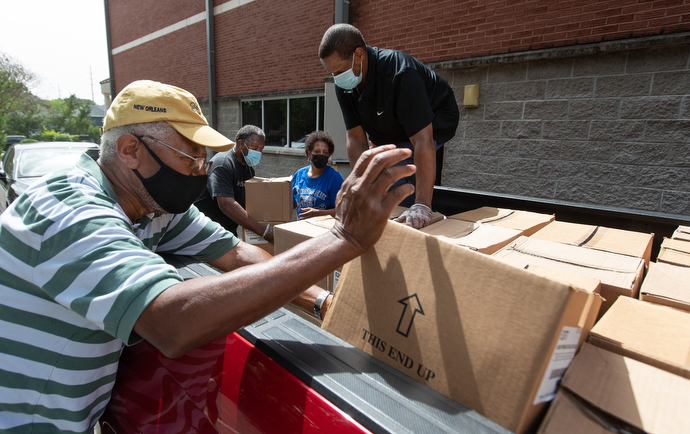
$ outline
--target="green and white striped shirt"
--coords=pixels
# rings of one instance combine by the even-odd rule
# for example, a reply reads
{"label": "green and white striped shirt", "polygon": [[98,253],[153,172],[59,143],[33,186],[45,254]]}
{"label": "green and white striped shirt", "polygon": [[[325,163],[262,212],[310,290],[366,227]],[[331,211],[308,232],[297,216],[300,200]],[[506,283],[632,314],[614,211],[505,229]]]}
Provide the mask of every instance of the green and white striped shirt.
{"label": "green and white striped shirt", "polygon": [[110,397],[123,344],[130,345],[142,340],[133,331],[134,324],[148,303],[169,287],[182,281],[175,269],[164,262],[155,252],[189,255],[204,261],[217,259],[232,249],[240,241],[193,207],[183,215],[146,215],[133,226],[123,211],[110,184],[94,160],[84,154],[74,168],[49,175],[33,185],[0,216],[0,432],[89,432],[102,413]]}

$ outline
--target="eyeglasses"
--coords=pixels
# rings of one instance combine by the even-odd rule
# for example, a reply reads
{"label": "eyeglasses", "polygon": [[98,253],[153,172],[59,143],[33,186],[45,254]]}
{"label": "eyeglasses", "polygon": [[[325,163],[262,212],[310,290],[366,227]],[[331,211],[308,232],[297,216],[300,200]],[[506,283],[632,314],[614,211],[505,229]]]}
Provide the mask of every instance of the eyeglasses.
{"label": "eyeglasses", "polygon": [[142,135],[140,136],[135,136],[146,146],[142,139],[144,137],[151,139],[189,158],[193,160],[192,171],[194,173],[199,173],[202,169],[206,171],[210,169],[212,162],[207,160],[203,157],[193,157],[153,137],[149,135]]}

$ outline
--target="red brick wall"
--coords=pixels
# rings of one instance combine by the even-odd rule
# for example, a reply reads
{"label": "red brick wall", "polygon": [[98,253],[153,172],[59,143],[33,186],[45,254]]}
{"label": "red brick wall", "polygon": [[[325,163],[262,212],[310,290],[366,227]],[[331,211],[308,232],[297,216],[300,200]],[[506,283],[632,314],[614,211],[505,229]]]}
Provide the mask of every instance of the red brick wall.
{"label": "red brick wall", "polygon": [[[112,0],[108,2],[111,25],[111,35],[113,48],[120,46],[160,29],[164,28],[184,19],[205,11],[205,0]],[[205,40],[205,27],[203,35]],[[216,5],[222,2],[216,1]]]}
{"label": "red brick wall", "polygon": [[426,62],[440,61],[544,48],[685,31],[690,30],[690,0],[619,0],[613,1],[587,0],[399,0],[394,2],[382,0],[351,0],[350,22],[361,30],[367,43],[371,45],[402,50]]}
{"label": "red brick wall", "polygon": [[[351,22],[361,30],[370,45],[403,50],[426,62],[432,62],[535,49],[684,31],[690,31],[690,0],[619,0],[615,1],[591,0],[566,1],[532,0],[351,0]],[[216,60],[218,96],[227,96],[319,88],[326,73],[319,62],[317,51],[323,33],[333,22],[334,0],[256,0],[215,17],[216,33]],[[117,92],[133,80],[147,78],[178,85],[189,90],[200,98],[208,97],[205,21],[193,25],[114,56],[115,83]],[[110,9],[112,44],[115,48],[190,17],[205,10],[205,0],[119,0],[108,2]],[[217,6],[226,0],[215,0]]]}
{"label": "red brick wall", "polygon": [[208,86],[206,50],[205,23],[201,22],[125,51],[114,56],[114,69],[117,92],[133,81],[141,79],[148,79],[179,86],[189,91],[198,98],[208,98]]}
{"label": "red brick wall", "polygon": [[[309,0],[295,1],[273,0],[258,0],[215,16],[216,40],[216,69],[217,95],[222,96],[317,88],[324,86],[321,79],[326,73],[318,58],[318,47],[323,33],[333,23],[334,3],[330,0]],[[177,85],[190,91],[198,98],[208,98],[205,21],[203,21],[115,55],[114,62],[116,92],[136,79],[151,79]],[[180,0],[161,2],[151,0],[109,2],[113,49],[204,11],[205,0],[186,1]],[[215,0],[216,7],[226,2],[221,0]]]}
{"label": "red brick wall", "polygon": [[230,12],[216,16],[216,58],[218,95],[233,95],[314,88],[323,87],[322,77],[327,74],[318,57],[318,47],[324,32],[333,23],[334,5],[333,0],[308,0],[296,1],[274,0],[257,0]]}

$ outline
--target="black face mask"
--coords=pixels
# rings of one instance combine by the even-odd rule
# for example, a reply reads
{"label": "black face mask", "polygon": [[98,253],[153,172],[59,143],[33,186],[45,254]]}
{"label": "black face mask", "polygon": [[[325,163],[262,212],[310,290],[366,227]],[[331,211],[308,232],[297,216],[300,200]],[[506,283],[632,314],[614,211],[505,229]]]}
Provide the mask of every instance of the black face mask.
{"label": "black face mask", "polygon": [[143,178],[137,170],[132,170],[141,181],[145,189],[156,203],[165,211],[172,214],[178,214],[186,212],[201,194],[206,186],[207,182],[207,175],[185,175],[180,173],[163,163],[151,149],[142,141],[147,150],[160,166],[159,172],[148,178]]}
{"label": "black face mask", "polygon": [[329,155],[318,155],[313,154],[312,153],[311,158],[312,163],[316,169],[321,169],[325,168],[329,159]]}

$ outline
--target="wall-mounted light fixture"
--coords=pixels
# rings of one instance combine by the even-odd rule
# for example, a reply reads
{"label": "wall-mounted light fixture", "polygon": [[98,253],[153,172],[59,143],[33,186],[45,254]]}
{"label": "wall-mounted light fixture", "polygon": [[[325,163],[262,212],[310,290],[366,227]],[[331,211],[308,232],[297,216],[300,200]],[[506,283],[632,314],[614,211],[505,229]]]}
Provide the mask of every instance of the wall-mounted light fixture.
{"label": "wall-mounted light fixture", "polygon": [[478,107],[479,84],[474,84],[470,85],[466,85],[464,89],[464,106],[469,108],[474,107]]}

